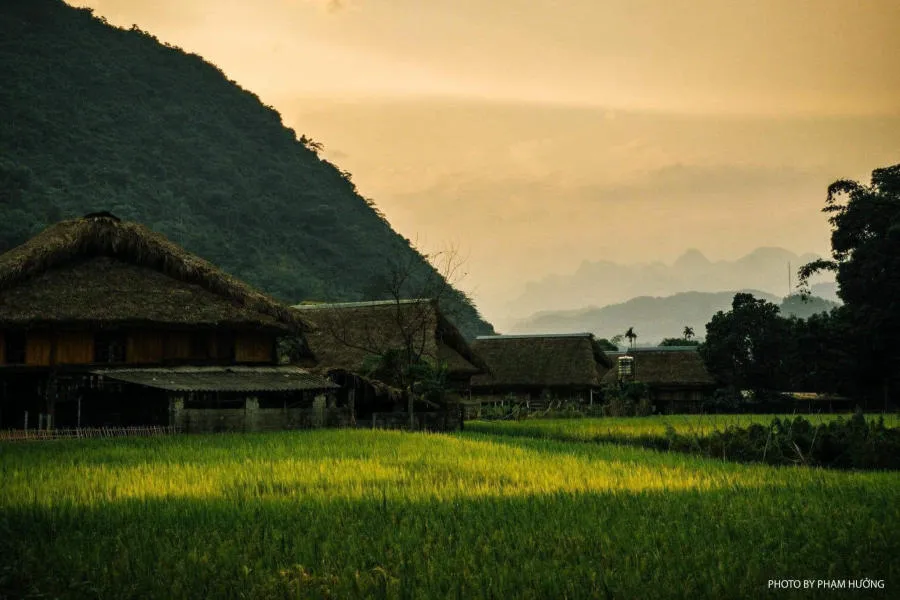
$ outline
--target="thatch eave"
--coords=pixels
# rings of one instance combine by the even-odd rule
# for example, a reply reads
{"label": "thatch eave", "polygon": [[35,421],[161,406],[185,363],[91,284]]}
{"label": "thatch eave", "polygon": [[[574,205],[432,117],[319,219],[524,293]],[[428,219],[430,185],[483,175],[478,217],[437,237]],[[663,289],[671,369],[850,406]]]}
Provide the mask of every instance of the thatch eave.
{"label": "thatch eave", "polygon": [[[161,235],[140,224],[121,221],[106,213],[61,222],[49,227],[23,244],[0,255],[0,302],[8,291],[44,273],[65,268],[96,257],[105,257],[161,273],[175,280],[201,288],[230,302],[237,308],[269,317],[260,321],[275,320],[287,330],[299,332],[309,331],[310,327],[303,318],[285,306],[222,271],[210,263],[187,252]],[[27,319],[24,324],[41,319]],[[135,314],[135,319],[140,320],[140,314]]]}

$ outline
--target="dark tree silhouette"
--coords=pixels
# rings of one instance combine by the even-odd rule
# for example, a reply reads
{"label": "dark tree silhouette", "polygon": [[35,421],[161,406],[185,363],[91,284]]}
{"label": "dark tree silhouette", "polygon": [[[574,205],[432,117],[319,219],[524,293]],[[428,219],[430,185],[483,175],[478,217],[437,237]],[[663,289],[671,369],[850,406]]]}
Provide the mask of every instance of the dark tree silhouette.
{"label": "dark tree silhouette", "polygon": [[635,331],[633,327],[629,327],[624,335],[629,341],[630,347],[634,347],[634,343],[638,336]]}
{"label": "dark tree silhouette", "polygon": [[854,376],[863,387],[868,387],[868,397],[881,396],[886,408],[900,377],[900,284],[900,164],[874,170],[869,185],[847,180],[840,180],[830,184],[823,212],[830,214],[832,255],[830,260],[821,259],[804,265],[799,271],[801,289],[808,293],[809,278],[818,271],[829,270],[835,272],[839,288],[839,295],[845,304],[845,315],[856,340],[857,366]]}

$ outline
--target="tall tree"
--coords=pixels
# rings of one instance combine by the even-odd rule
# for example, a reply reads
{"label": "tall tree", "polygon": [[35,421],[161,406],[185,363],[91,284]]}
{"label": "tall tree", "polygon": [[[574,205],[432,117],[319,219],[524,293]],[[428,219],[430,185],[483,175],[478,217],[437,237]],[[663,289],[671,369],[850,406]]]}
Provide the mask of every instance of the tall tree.
{"label": "tall tree", "polygon": [[776,305],[746,293],[739,293],[734,296],[731,310],[727,312],[719,311],[706,326],[707,332],[705,342],[700,345],[700,352],[709,370],[719,382],[730,388],[753,390],[758,396],[763,397],[772,391],[784,388],[787,384],[785,355],[789,353],[786,345],[790,337],[787,321],[779,316],[779,310]]}
{"label": "tall tree", "polygon": [[880,396],[885,405],[889,405],[892,392],[897,387],[900,370],[900,164],[873,170],[869,186],[848,180],[839,180],[829,186],[824,210],[832,227],[830,260],[818,260],[804,265],[799,272],[801,286],[807,290],[809,278],[818,271],[829,270],[836,273],[840,296],[845,304],[847,318],[858,339],[855,375],[861,387],[867,388],[867,397]]}
{"label": "tall tree", "polygon": [[685,326],[683,332],[683,336],[685,340],[689,340],[693,338],[695,334],[694,329],[690,326]]}

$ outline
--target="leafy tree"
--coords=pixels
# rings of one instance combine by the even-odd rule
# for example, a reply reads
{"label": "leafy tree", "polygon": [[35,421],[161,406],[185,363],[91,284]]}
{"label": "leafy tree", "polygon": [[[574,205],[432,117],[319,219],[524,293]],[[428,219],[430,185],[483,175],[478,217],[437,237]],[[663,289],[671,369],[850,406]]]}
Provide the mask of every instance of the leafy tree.
{"label": "leafy tree", "polygon": [[818,271],[829,270],[835,272],[841,298],[847,308],[843,315],[858,342],[854,378],[869,398],[880,396],[887,407],[897,384],[900,371],[900,164],[873,170],[869,186],[847,180],[838,180],[829,186],[824,210],[832,227],[831,244],[831,259],[822,259],[804,265],[799,272],[802,288],[807,291],[809,278]]}
{"label": "leafy tree", "polygon": [[693,328],[689,326],[685,326],[683,332],[683,338],[686,340],[690,340],[694,337],[695,333]]}
{"label": "leafy tree", "polygon": [[604,351],[614,352],[618,350],[617,344],[612,341],[605,338],[597,338],[596,341],[600,348]]}
{"label": "leafy tree", "polygon": [[790,333],[785,354],[790,381],[789,389],[797,391],[844,394],[851,396],[858,395],[852,376],[857,368],[855,358],[859,341],[848,320],[846,307],[838,307],[829,312],[817,313],[806,319],[801,319],[791,316],[787,320]]}
{"label": "leafy tree", "polygon": [[718,381],[730,388],[753,390],[757,396],[764,397],[774,390],[783,389],[787,382],[785,354],[789,353],[788,343],[790,332],[787,321],[779,316],[777,306],[746,293],[739,293],[734,296],[731,310],[727,312],[718,311],[706,326],[707,332],[705,342],[698,348],[709,370]]}
{"label": "leafy tree", "polygon": [[672,347],[695,346],[699,346],[700,342],[693,340],[685,338],[665,338],[659,343],[658,347]]}
{"label": "leafy tree", "polygon": [[404,390],[407,396],[410,427],[414,426],[414,406],[416,401],[422,401],[431,406],[441,406],[449,389],[446,366],[427,354],[433,344],[437,323],[434,310],[435,305],[448,317],[452,315],[452,306],[449,314],[442,308],[457,292],[453,285],[463,277],[463,260],[456,249],[452,247],[427,257],[430,261],[425,267],[408,252],[399,252],[385,258],[386,264],[381,274],[372,278],[369,283],[369,298],[383,301],[384,319],[370,321],[352,312],[339,310],[323,313],[318,326],[338,344],[365,351],[371,358],[364,374]]}

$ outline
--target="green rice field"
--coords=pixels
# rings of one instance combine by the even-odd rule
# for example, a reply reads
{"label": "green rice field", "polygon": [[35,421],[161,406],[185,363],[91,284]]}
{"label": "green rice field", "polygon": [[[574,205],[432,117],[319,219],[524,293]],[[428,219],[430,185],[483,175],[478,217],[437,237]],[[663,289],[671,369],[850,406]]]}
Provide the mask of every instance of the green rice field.
{"label": "green rice field", "polygon": [[[665,438],[667,426],[671,426],[678,434],[704,436],[716,431],[722,431],[731,426],[744,428],[752,424],[768,425],[775,417],[791,419],[799,416],[816,425],[839,419],[849,419],[853,413],[842,414],[778,415],[748,414],[696,415],[658,415],[646,417],[622,417],[512,420],[508,421],[475,421],[466,423],[467,430],[504,435],[517,435],[571,441],[625,441],[631,438]],[[868,420],[883,418],[886,426],[894,428],[900,427],[900,416],[896,413],[865,415]]]}
{"label": "green rice field", "polygon": [[900,473],[837,471],[738,464],[630,447],[467,432],[451,435],[359,430],[322,430],[298,432],[18,443],[0,444],[0,595],[18,598],[671,598],[809,597],[810,591],[770,589],[770,579],[870,579],[884,582],[884,588],[853,591],[853,597],[893,597],[900,582]]}

